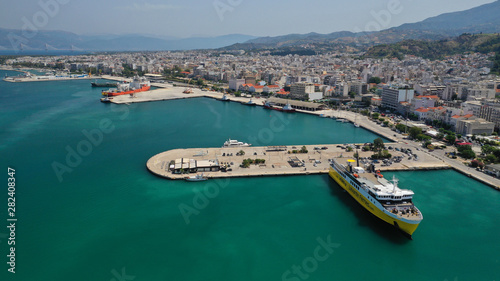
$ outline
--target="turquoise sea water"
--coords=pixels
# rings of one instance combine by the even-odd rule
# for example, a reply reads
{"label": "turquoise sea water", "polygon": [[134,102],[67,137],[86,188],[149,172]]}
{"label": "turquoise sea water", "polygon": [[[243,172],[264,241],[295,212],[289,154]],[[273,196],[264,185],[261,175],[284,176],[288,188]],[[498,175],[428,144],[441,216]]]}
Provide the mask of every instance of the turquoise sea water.
{"label": "turquoise sea water", "polygon": [[[91,89],[88,80],[23,83],[0,82],[0,140],[0,153],[5,184],[8,166],[16,168],[16,274],[7,273],[7,185],[0,189],[0,215],[0,254],[3,266],[0,272],[0,280],[293,280],[500,280],[500,193],[454,171],[404,172],[395,173],[402,187],[409,187],[415,191],[415,201],[425,218],[410,241],[366,212],[328,176],[263,177],[191,183],[159,179],[146,171],[145,162],[154,154],[174,148],[219,147],[228,137],[258,145],[295,145],[373,141],[378,136],[349,124],[302,114],[289,114],[202,98],[118,106],[98,102],[101,89]],[[53,167],[55,162],[69,169],[58,177]],[[67,151],[83,152],[76,158]],[[191,215],[183,215],[179,209],[192,211]],[[331,248],[321,248],[326,242]]]}

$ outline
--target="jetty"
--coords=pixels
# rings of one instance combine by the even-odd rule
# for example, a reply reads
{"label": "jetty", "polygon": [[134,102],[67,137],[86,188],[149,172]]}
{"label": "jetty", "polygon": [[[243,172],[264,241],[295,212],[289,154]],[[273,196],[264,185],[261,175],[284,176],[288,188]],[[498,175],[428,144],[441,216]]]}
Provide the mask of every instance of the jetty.
{"label": "jetty", "polygon": [[[197,173],[202,173],[209,178],[247,177],[270,176],[302,175],[319,174],[327,174],[329,170],[329,159],[336,158],[354,158],[355,148],[350,153],[344,144],[327,144],[325,145],[296,145],[280,146],[281,149],[266,146],[254,147],[208,148],[175,149],[163,152],[153,156],[146,163],[148,170],[155,175],[172,180],[184,179],[188,176]],[[398,171],[421,170],[448,169],[452,167],[422,151],[413,151],[417,158],[395,150],[391,150],[392,156],[402,156],[401,162],[384,165],[382,161],[374,165],[376,169],[382,171]],[[359,157],[364,164],[372,163],[368,158],[374,153],[371,151],[363,152],[358,148]],[[389,143],[385,145],[403,148],[400,144]],[[243,161],[247,159],[251,164],[243,167]],[[364,144],[351,144],[350,146],[362,147]]]}

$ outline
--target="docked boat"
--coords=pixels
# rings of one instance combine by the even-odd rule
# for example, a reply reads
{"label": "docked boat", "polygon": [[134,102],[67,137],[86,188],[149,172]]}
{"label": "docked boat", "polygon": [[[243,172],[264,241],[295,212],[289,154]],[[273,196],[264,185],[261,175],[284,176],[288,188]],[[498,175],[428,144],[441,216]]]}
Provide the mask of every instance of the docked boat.
{"label": "docked boat", "polygon": [[122,83],[118,83],[116,88],[114,89],[110,89],[106,91],[102,91],[102,95],[107,96],[116,96],[121,95],[134,94],[139,92],[148,91],[150,88],[150,82],[144,78],[136,76],[131,83],[124,82]]}
{"label": "docked boat", "polygon": [[95,82],[91,82],[91,86],[94,87],[117,87],[117,84],[119,83],[111,82],[105,82],[101,83],[94,81]]}
{"label": "docked boat", "polygon": [[244,103],[246,105],[253,106],[257,105],[251,98],[248,102]]}
{"label": "docked boat", "polygon": [[100,99],[100,101],[104,103],[109,103],[114,99],[111,97],[106,96]]}
{"label": "docked boat", "polygon": [[246,143],[235,140],[234,140],[228,139],[230,140],[225,141],[223,146],[221,147],[248,147],[252,145],[247,143]]}
{"label": "docked boat", "polygon": [[393,225],[411,239],[412,235],[417,228],[423,217],[421,213],[413,203],[413,198],[414,192],[410,190],[400,189],[398,186],[398,181],[394,178],[392,182],[384,178],[379,171],[371,172],[365,172],[364,168],[353,165],[357,162],[349,158],[346,162],[341,158],[330,160],[329,176],[333,179],[355,199],[358,203],[375,216],[389,224]]}
{"label": "docked boat", "polygon": [[204,181],[208,179],[207,177],[202,174],[196,174],[198,175],[186,177],[185,180],[188,181]]}
{"label": "docked boat", "polygon": [[223,94],[222,98],[218,100],[223,101],[230,101],[230,100],[227,96],[226,94]]}
{"label": "docked boat", "polygon": [[281,107],[277,106],[272,103],[268,101],[264,102],[264,108],[265,108],[278,111],[289,112],[295,112],[295,109],[288,103],[283,107]]}

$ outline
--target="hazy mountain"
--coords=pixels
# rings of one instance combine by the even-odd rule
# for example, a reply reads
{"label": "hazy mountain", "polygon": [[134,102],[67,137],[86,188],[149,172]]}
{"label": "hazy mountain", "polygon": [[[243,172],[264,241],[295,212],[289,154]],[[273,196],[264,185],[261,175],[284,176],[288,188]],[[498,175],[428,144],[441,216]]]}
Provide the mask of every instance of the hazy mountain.
{"label": "hazy mountain", "polygon": [[404,24],[393,29],[400,31],[409,30],[415,30],[443,32],[452,36],[464,33],[495,33],[500,31],[500,2],[498,0],[492,3],[482,5],[468,10],[443,14],[423,20],[423,21],[415,23]]}
{"label": "hazy mountain", "polygon": [[247,35],[235,34],[213,37],[199,37],[180,39],[170,37],[170,39],[145,35],[128,34],[126,35],[78,35],[70,32],[60,31],[41,31],[30,33],[24,33],[20,30],[4,29],[0,28],[0,50],[10,50],[19,49],[21,44],[24,50],[43,50],[47,49],[52,50],[63,50],[76,49],[90,51],[132,51],[149,50],[153,51],[160,50],[176,50],[207,49],[218,48],[229,45],[243,42],[257,37]]}
{"label": "hazy mountain", "polygon": [[262,37],[250,40],[241,44],[237,44],[227,47],[227,49],[268,49],[286,47],[308,46],[306,48],[313,48],[319,45],[323,47],[325,44],[351,46],[356,50],[363,46],[368,46],[385,43],[392,43],[412,39],[420,39],[435,40],[448,38],[459,35],[463,33],[495,33],[500,32],[500,0],[490,3],[464,11],[443,14],[435,17],[429,18],[420,22],[404,24],[400,26],[376,32],[368,32],[354,33],[345,31],[326,34],[311,33],[305,34],[293,34],[271,37]]}

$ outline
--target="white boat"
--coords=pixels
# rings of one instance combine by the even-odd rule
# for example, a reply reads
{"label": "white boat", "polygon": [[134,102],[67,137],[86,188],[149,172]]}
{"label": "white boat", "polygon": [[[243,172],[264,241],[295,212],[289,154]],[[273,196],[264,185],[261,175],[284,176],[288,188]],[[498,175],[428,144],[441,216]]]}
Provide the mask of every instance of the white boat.
{"label": "white boat", "polygon": [[233,140],[229,139],[228,141],[224,142],[223,148],[224,147],[247,147],[252,145],[247,143],[246,143],[235,140]]}
{"label": "white boat", "polygon": [[291,103],[288,103],[284,106],[283,106],[282,110],[285,111],[289,112],[293,112],[296,110],[289,104]]}
{"label": "white boat", "polygon": [[208,179],[207,177],[206,177],[202,174],[196,174],[198,175],[186,177],[185,180],[188,181],[204,181]]}
{"label": "white boat", "polygon": [[354,123],[354,126],[358,128],[361,126],[357,123]]}
{"label": "white boat", "polygon": [[225,93],[224,95],[223,93],[223,97],[219,100],[222,101],[230,101],[230,100]]}
{"label": "white boat", "polygon": [[104,103],[109,103],[114,99],[111,97],[106,96],[100,99],[100,101]]}
{"label": "white boat", "polygon": [[252,100],[254,99],[250,99],[248,102],[244,103],[246,105],[254,106],[257,104]]}

